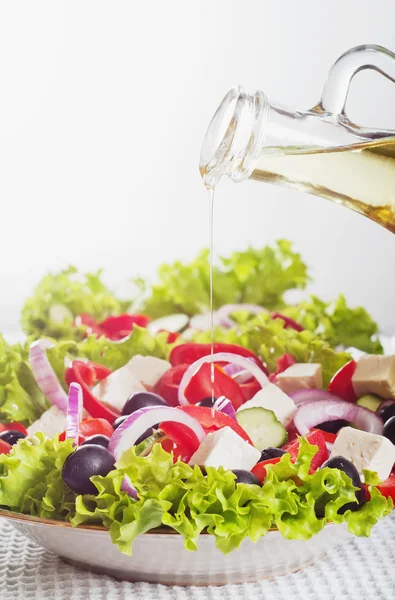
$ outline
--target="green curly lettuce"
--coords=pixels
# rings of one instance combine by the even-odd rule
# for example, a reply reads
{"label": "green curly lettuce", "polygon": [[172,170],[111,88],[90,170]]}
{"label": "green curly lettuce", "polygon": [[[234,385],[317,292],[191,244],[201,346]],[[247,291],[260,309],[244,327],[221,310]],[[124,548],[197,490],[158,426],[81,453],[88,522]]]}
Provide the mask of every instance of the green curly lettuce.
{"label": "green curly lettuce", "polygon": [[[270,308],[278,307],[284,305],[283,296],[288,289],[305,288],[309,279],[306,266],[298,253],[292,249],[292,244],[285,240],[278,240],[273,247],[266,246],[262,249],[249,248],[245,251],[232,253],[229,258],[221,257],[218,265],[214,267],[213,275],[214,283],[213,297],[214,309],[229,303],[254,303]],[[151,288],[141,279],[134,279],[143,298],[138,309],[155,318],[179,312],[191,315],[207,311],[210,304],[209,250],[205,249],[199,253],[197,257],[189,263],[178,261],[160,266],[158,272],[158,281]]]}
{"label": "green curly lettuce", "polygon": [[[198,466],[192,467],[179,461],[174,464],[173,457],[156,444],[147,457],[137,456],[135,449],[127,450],[107,477],[97,476],[90,478],[97,490],[97,495],[76,495],[64,483],[61,477],[63,464],[72,451],[71,441],[48,440],[38,433],[34,447],[25,439],[17,443],[9,455],[0,455],[0,504],[27,514],[66,520],[77,526],[85,523],[101,524],[109,530],[112,540],[123,553],[131,555],[133,542],[138,535],[162,526],[167,526],[183,536],[186,550],[197,550],[199,535],[203,532],[213,535],[217,546],[224,553],[232,552],[247,537],[256,542],[272,528],[277,528],[285,538],[305,540],[317,533],[330,521],[347,523],[349,531],[359,536],[369,536],[373,524],[392,511],[392,500],[384,498],[373,485],[369,485],[370,499],[359,511],[339,510],[347,504],[356,502],[355,488],[350,479],[343,471],[326,467],[309,475],[310,463],[318,448],[301,437],[299,454],[294,464],[286,453],[277,464],[267,465],[267,475],[263,486],[236,483],[235,475],[230,471],[208,467],[205,474]],[[120,489],[125,474],[132,480],[139,497],[136,501]]]}
{"label": "green curly lettuce", "polygon": [[43,396],[36,383],[28,361],[28,345],[8,345],[0,333],[0,422],[6,422],[18,421],[26,425],[30,424],[40,416],[46,409],[48,405]]}
{"label": "green curly lettuce", "polygon": [[128,303],[120,302],[101,280],[101,272],[83,274],[79,273],[75,267],[70,266],[59,273],[46,275],[37,285],[31,297],[26,301],[21,313],[21,325],[24,332],[37,338],[47,336],[56,339],[71,339],[82,340],[85,334],[85,326],[76,327],[73,322],[78,315],[85,313],[97,320],[101,320],[112,314],[120,314]]}
{"label": "green curly lettuce", "polygon": [[340,345],[354,347],[368,353],[376,354],[384,352],[382,346],[377,337],[378,326],[363,307],[350,308],[347,304],[344,296],[340,295],[335,302],[325,302],[313,295],[309,299],[302,301],[296,306],[289,306],[284,308],[283,313],[297,321],[307,329],[311,331],[334,347]]}
{"label": "green curly lettuce", "polygon": [[[250,349],[260,356],[267,366],[270,373],[275,372],[277,368],[276,361],[286,353],[291,354],[297,362],[304,363],[310,362],[322,364],[324,386],[326,387],[334,374],[351,359],[351,355],[346,352],[337,352],[325,341],[316,336],[313,332],[306,330],[299,332],[291,328],[285,328],[282,319],[272,319],[265,313],[249,319],[242,313],[238,313],[232,316],[240,322],[237,327],[229,329],[216,328],[214,332],[214,341],[238,344]],[[210,332],[199,332],[194,335],[194,342],[210,343]]]}

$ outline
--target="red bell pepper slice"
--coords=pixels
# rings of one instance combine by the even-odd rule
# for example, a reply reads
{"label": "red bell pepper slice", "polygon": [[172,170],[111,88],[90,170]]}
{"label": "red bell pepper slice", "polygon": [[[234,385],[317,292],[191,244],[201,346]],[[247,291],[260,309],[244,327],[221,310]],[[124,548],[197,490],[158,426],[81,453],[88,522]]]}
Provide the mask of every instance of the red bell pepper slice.
{"label": "red bell pepper slice", "polygon": [[381,494],[387,498],[389,497],[393,499],[395,502],[395,473],[392,473],[387,480],[382,483],[379,485],[377,487]]}
{"label": "red bell pepper slice", "polygon": [[[328,449],[327,448],[324,433],[320,430],[311,430],[305,437],[309,443],[318,447],[318,450],[312,459],[309,472],[310,474],[316,471],[329,457]],[[285,444],[282,448],[283,450],[291,455],[291,461],[296,460],[300,448],[299,439],[290,443]]]}
{"label": "red bell pepper slice", "polygon": [[[211,354],[211,344],[200,344],[191,342],[191,343],[180,344],[172,349],[169,360],[172,365],[187,364],[191,364],[203,357]],[[214,343],[212,352],[217,353],[223,352],[236,354],[243,357],[252,358],[259,367],[267,374],[268,374],[266,367],[255,353],[248,349],[238,345],[223,343]]]}
{"label": "red bell pepper slice", "polygon": [[273,312],[272,314],[271,312],[271,318],[274,319],[280,319],[284,321],[284,328],[290,328],[300,332],[304,330],[304,327],[299,323],[293,319],[281,313],[277,312]]}
{"label": "red bell pepper slice", "polygon": [[4,424],[0,424],[0,432],[13,430],[11,431],[18,431],[22,433],[27,436],[28,435],[28,431],[27,430],[21,423],[17,422],[9,422],[11,423]]}
{"label": "red bell pepper slice", "polygon": [[346,401],[352,402],[356,402],[357,398],[352,383],[352,378],[356,369],[357,365],[356,361],[351,360],[338,370],[332,378],[328,386],[328,391]]}
{"label": "red bell pepper slice", "polygon": [[[187,406],[178,407],[178,410],[181,410],[196,419],[202,426],[206,433],[211,433],[228,426],[243,439],[252,445],[251,439],[249,437],[242,427],[232,418],[225,414],[207,407],[189,405]],[[166,422],[160,425],[160,429],[173,439],[169,432],[174,430],[174,428],[180,428],[179,424],[168,422]]]}
{"label": "red bell pepper slice", "polygon": [[[90,418],[82,420],[79,424],[79,445],[83,442],[88,438],[94,435],[103,435],[111,437],[114,431],[113,427],[106,419],[100,418]],[[66,431],[59,435],[59,441],[64,441],[66,438]]]}
{"label": "red bell pepper slice", "polygon": [[111,407],[97,399],[92,393],[90,387],[110,375],[112,371],[104,366],[90,362],[86,363],[81,361],[76,360],[72,362],[72,366],[66,369],[65,376],[66,383],[69,385],[73,382],[78,382],[81,386],[83,394],[83,405],[92,418],[101,418],[106,419],[109,423],[113,423],[116,418],[121,414],[115,407]]}
{"label": "red bell pepper slice", "polygon": [[273,383],[276,381],[277,375],[283,372],[289,368],[291,366],[296,363],[296,361],[292,355],[288,353],[286,353],[275,361],[277,366],[276,372],[271,374],[269,377],[270,381]]}
{"label": "red bell pepper slice", "polygon": [[261,483],[262,484],[263,484],[267,474],[266,467],[267,465],[272,464],[277,464],[281,459],[281,457],[277,457],[275,458],[270,459],[263,461],[262,461],[256,464],[251,471],[258,478]]}
{"label": "red bell pepper slice", "polygon": [[99,325],[91,315],[85,314],[80,314],[75,320],[75,326],[82,325],[86,327],[86,336],[92,335],[96,335],[98,338],[106,335]]}
{"label": "red bell pepper slice", "polygon": [[114,341],[117,341],[129,335],[135,325],[145,328],[150,321],[149,317],[143,314],[120,314],[122,315],[108,317],[98,324],[100,328],[108,338]]}
{"label": "red bell pepper slice", "polygon": [[154,387],[153,391],[165,399],[170,406],[175,407],[179,405],[178,398],[178,390],[182,377],[189,366],[188,364],[180,364],[173,367],[166,372],[163,375]]}
{"label": "red bell pepper slice", "polygon": [[192,377],[185,390],[185,396],[190,404],[196,404],[205,398],[211,397],[213,393],[215,398],[222,396],[226,396],[231,402],[236,411],[245,401],[244,396],[238,383],[223,371],[218,365],[214,364],[214,382],[212,382],[211,373],[211,363],[204,363],[200,368],[196,374]]}
{"label": "red bell pepper slice", "polygon": [[0,455],[3,454],[8,454],[10,451],[12,447],[11,445],[3,440],[0,439]]}
{"label": "red bell pepper slice", "polygon": [[256,393],[262,389],[260,384],[259,384],[254,378],[249,381],[244,383],[240,383],[238,384],[242,392],[244,399],[245,402],[249,400],[254,397]]}

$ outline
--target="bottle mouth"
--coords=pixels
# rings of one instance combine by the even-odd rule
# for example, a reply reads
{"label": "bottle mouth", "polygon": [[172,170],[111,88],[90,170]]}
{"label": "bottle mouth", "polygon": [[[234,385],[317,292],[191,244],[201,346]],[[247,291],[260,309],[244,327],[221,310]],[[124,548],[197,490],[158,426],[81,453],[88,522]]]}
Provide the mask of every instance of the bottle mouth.
{"label": "bottle mouth", "polygon": [[203,143],[200,156],[200,171],[205,185],[211,188],[215,187],[223,176],[228,175],[234,182],[240,182],[249,176],[253,170],[255,162],[263,145],[270,106],[265,94],[259,90],[254,94],[247,93],[240,85],[231,89],[226,95],[220,104],[213,117],[207,130]]}

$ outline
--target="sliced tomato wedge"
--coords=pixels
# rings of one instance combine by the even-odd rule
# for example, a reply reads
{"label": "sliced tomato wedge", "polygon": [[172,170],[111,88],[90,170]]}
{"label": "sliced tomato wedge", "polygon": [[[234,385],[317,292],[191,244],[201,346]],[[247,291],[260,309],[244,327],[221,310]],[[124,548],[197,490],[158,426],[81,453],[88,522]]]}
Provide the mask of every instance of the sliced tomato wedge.
{"label": "sliced tomato wedge", "polygon": [[218,365],[214,364],[214,383],[212,380],[211,367],[211,363],[204,363],[200,368],[196,374],[192,377],[185,390],[185,396],[190,404],[196,404],[205,398],[210,397],[214,392],[214,397],[226,396],[231,402],[236,411],[245,401],[244,395],[239,384],[222,370]]}
{"label": "sliced tomato wedge", "polygon": [[267,474],[266,467],[267,465],[272,464],[277,464],[281,459],[281,457],[275,457],[277,458],[270,459],[263,461],[260,462],[255,465],[251,471],[258,478],[261,483],[262,484],[263,484]]}
{"label": "sliced tomato wedge", "polygon": [[276,362],[277,368],[275,373],[270,374],[269,378],[272,383],[276,382],[277,376],[279,374],[283,372],[291,366],[296,363],[296,361],[294,357],[290,354],[289,353],[285,353],[285,354],[276,360]]}
{"label": "sliced tomato wedge", "polygon": [[165,399],[170,406],[175,407],[179,405],[178,398],[178,390],[182,377],[189,366],[189,364],[179,364],[166,371],[155,386],[153,391]]}
{"label": "sliced tomato wedge", "polygon": [[11,445],[3,440],[0,439],[0,455],[3,454],[8,454],[10,451],[12,447]]}
{"label": "sliced tomato wedge", "polygon": [[147,315],[141,314],[125,314],[127,313],[116,316],[110,316],[98,324],[99,327],[110,340],[117,341],[122,339],[130,333],[135,325],[145,328],[151,320]]}
{"label": "sliced tomato wedge", "polygon": [[[249,437],[242,427],[233,419],[227,415],[218,411],[213,410],[209,407],[205,407],[189,405],[187,406],[178,407],[178,409],[188,414],[197,420],[202,426],[206,433],[211,433],[228,426],[243,439],[252,445],[251,439]],[[174,441],[177,437],[177,430],[181,429],[185,426],[170,422],[165,422],[160,424],[159,428]]]}
{"label": "sliced tomato wedge", "polygon": [[9,422],[11,423],[3,424],[0,423],[0,432],[5,431],[10,431],[10,430],[14,431],[18,431],[22,433],[27,436],[28,434],[27,429],[21,423],[17,422]]}
{"label": "sliced tomato wedge", "polygon": [[392,473],[388,479],[379,485],[377,487],[383,496],[392,498],[395,502],[395,473]]}
{"label": "sliced tomato wedge", "polygon": [[[315,472],[329,457],[328,449],[327,448],[324,433],[320,430],[311,430],[305,437],[310,444],[318,447],[318,450],[312,460],[309,473]],[[286,444],[282,447],[283,450],[291,455],[291,460],[296,460],[300,446],[298,438],[297,440]]]}
{"label": "sliced tomato wedge", "polygon": [[[79,445],[83,442],[88,438],[94,435],[103,435],[111,437],[114,431],[113,427],[106,419],[100,418],[90,418],[82,420],[79,424]],[[59,441],[64,441],[66,438],[66,431],[59,435]]]}
{"label": "sliced tomato wedge", "polygon": [[[200,344],[191,342],[191,343],[180,344],[172,349],[169,360],[172,365],[187,364],[191,364],[203,357],[211,354],[211,344]],[[213,353],[219,353],[223,352],[236,354],[243,357],[252,358],[256,363],[266,374],[268,373],[266,368],[258,356],[250,350],[241,346],[233,344],[221,343],[214,343],[213,348]]]}
{"label": "sliced tomato wedge", "polygon": [[328,386],[328,391],[346,401],[352,402],[356,402],[357,398],[352,383],[352,378],[356,369],[357,365],[356,361],[351,360],[338,370],[332,378]]}

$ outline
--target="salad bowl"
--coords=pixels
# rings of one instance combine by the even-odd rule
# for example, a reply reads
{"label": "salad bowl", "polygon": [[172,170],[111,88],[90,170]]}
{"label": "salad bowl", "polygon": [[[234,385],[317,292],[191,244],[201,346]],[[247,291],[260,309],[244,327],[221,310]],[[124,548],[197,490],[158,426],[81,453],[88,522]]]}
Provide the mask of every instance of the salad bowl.
{"label": "salad bowl", "polygon": [[113,543],[107,530],[98,526],[81,526],[74,528],[68,523],[29,516],[0,509],[0,517],[7,519],[14,527],[28,538],[77,567],[112,576],[121,580],[155,583],[184,586],[203,586],[232,584],[252,582],[298,571],[312,564],[328,551],[341,545],[351,536],[344,525],[329,524],[309,541],[285,540],[277,530],[272,530],[255,544],[246,538],[237,550],[225,555],[216,548],[214,536],[202,534],[199,539],[199,549],[195,552],[185,551],[183,537],[162,527],[140,536],[133,543],[133,556],[127,556],[121,553]]}

